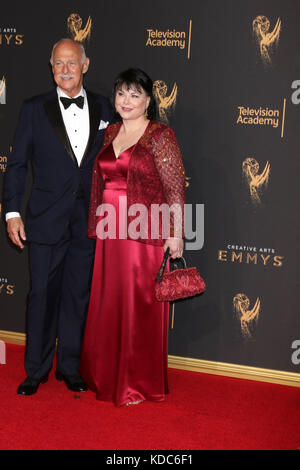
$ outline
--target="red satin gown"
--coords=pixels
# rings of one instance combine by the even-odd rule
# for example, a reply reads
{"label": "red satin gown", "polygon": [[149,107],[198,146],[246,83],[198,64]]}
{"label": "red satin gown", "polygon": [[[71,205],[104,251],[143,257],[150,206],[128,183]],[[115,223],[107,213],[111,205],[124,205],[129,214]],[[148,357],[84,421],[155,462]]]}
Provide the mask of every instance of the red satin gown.
{"label": "red satin gown", "polygon": [[81,372],[90,389],[94,391],[98,400],[113,401],[117,407],[131,402],[147,400],[162,401],[168,391],[167,380],[168,330],[169,304],[156,301],[154,292],[155,278],[161,264],[164,248],[131,240],[118,238],[119,228],[119,196],[126,197],[127,172],[131,154],[134,150],[134,146],[124,151],[116,158],[111,143],[101,156],[99,163],[105,184],[102,203],[112,204],[116,211],[116,238],[97,239],[91,294],[82,351]]}

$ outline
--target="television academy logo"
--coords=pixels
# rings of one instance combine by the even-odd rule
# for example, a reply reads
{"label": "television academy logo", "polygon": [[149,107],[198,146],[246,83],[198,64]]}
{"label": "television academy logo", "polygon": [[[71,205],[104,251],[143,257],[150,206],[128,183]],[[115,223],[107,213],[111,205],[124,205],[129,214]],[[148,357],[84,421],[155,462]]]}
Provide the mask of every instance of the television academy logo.
{"label": "television academy logo", "polygon": [[233,297],[233,307],[234,311],[237,316],[240,323],[240,327],[242,336],[247,339],[251,339],[253,337],[259,316],[261,312],[261,303],[258,297],[252,309],[250,309],[250,301],[248,297],[243,293],[239,293]]}
{"label": "television academy logo", "polygon": [[[5,173],[6,171],[8,160],[8,159],[7,155],[0,155],[0,172]],[[12,146],[10,146],[9,151],[10,154],[12,151]]]}
{"label": "television academy logo", "polygon": [[187,50],[187,58],[190,59],[191,55],[191,45],[192,25],[192,21],[190,18],[188,27],[188,31],[182,31],[174,29],[160,30],[156,28],[148,28],[146,31],[146,36],[147,38],[145,43],[146,47],[161,48],[159,47],[168,48],[173,48],[183,50]]}
{"label": "television academy logo", "polygon": [[259,174],[259,163],[253,158],[249,157],[244,160],[242,164],[242,168],[243,176],[249,188],[250,198],[254,206],[261,204],[261,192],[263,187],[267,187],[269,179],[270,171],[270,163],[267,161],[263,171]]}
{"label": "television academy logo", "polygon": [[6,77],[5,79],[4,75],[0,81],[0,104],[6,104]]}
{"label": "television academy logo", "polygon": [[171,93],[167,96],[168,89],[167,85],[164,81],[160,80],[156,80],[153,85],[153,92],[158,108],[160,120],[168,125],[168,114],[175,109],[178,91],[178,88],[176,82],[173,86]]}
{"label": "television academy logo", "polygon": [[272,63],[271,57],[274,51],[278,47],[281,29],[282,25],[279,17],[272,31],[270,33],[270,21],[266,16],[260,15],[254,19],[252,24],[253,34],[259,48],[261,59],[265,66],[270,66]]}
{"label": "television academy logo", "polygon": [[252,108],[248,106],[237,106],[239,113],[236,123],[239,124],[259,126],[270,126],[274,128],[279,128],[280,110],[278,109],[272,109],[268,107],[264,108],[261,107],[257,108]]}
{"label": "television academy logo", "polygon": [[273,109],[269,107],[257,107],[253,108],[249,106],[239,105],[237,106],[238,112],[238,116],[236,120],[236,124],[244,125],[249,126],[267,126],[276,129],[280,128],[280,122],[281,124],[281,138],[285,137],[284,136],[285,123],[286,109],[286,98],[283,98],[282,112],[278,109]]}
{"label": "television academy logo", "polygon": [[67,24],[69,31],[69,32],[74,40],[81,42],[83,42],[90,39],[91,32],[92,26],[92,20],[90,16],[89,16],[86,24],[84,28],[82,28],[82,23],[83,23],[82,19],[78,13],[71,13],[67,20]]}

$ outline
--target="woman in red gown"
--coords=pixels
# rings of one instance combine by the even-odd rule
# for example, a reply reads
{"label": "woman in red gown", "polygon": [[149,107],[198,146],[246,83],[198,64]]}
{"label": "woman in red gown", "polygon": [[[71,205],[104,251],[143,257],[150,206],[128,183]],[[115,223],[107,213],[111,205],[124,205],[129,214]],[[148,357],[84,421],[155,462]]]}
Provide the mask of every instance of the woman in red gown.
{"label": "woman in red gown", "polygon": [[[129,69],[118,76],[114,88],[114,98],[115,110],[123,120],[107,128],[103,147],[95,161],[92,184],[89,220],[89,236],[97,239],[91,294],[82,351],[81,372],[90,389],[96,392],[96,399],[114,402],[116,406],[139,403],[144,400],[163,401],[168,390],[167,377],[169,303],[155,300],[155,278],[161,264],[164,251],[169,247],[172,258],[181,257],[183,249],[183,210],[185,198],[185,177],[181,154],[174,133],[168,126],[152,120],[155,108],[151,79],[140,69]],[[173,206],[174,210],[170,216],[169,233],[166,239],[162,216],[154,216],[151,209],[154,204]],[[143,208],[144,217],[139,217]]]}

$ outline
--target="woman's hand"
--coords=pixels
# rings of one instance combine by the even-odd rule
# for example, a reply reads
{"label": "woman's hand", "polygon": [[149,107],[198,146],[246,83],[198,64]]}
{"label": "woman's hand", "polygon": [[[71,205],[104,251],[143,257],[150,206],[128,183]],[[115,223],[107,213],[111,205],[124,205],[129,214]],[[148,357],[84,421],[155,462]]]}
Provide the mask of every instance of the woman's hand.
{"label": "woman's hand", "polygon": [[168,239],[167,239],[164,245],[164,251],[166,251],[168,247],[170,251],[170,255],[172,259],[180,258],[182,256],[183,252],[184,244],[183,239],[175,238],[170,238]]}

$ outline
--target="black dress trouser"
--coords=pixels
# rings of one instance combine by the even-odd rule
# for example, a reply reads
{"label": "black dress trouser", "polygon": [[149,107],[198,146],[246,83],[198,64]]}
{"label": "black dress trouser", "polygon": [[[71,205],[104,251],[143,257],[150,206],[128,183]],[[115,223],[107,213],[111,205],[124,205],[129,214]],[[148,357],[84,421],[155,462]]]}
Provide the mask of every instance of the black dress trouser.
{"label": "black dress trouser", "polygon": [[95,241],[87,238],[87,212],[83,199],[76,199],[73,208],[66,231],[60,241],[54,245],[45,245],[30,242],[30,257],[31,281],[32,282],[27,315],[27,342],[25,358],[25,368],[28,376],[38,379],[48,374],[52,367],[57,338],[57,361],[56,370],[66,375],[78,375],[82,340],[88,305],[94,255]]}

